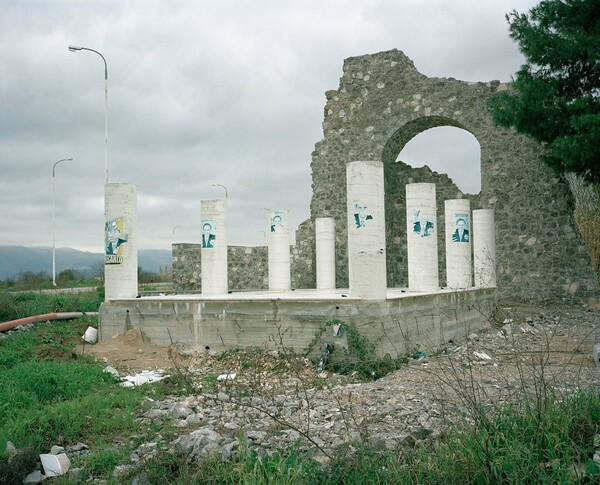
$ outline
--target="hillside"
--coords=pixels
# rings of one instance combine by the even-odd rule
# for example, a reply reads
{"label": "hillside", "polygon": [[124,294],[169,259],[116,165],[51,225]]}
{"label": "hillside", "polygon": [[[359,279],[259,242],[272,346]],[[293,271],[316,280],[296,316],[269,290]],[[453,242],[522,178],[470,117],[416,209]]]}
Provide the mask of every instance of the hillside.
{"label": "hillside", "polygon": [[[0,246],[0,280],[14,277],[21,273],[30,271],[35,273],[44,272],[51,274],[52,270],[52,248],[45,247]],[[87,270],[94,271],[102,261],[103,254],[80,251],[69,248],[56,248],[56,273],[58,274],[65,269]],[[171,250],[148,249],[150,250],[138,250],[138,265],[142,267],[144,271],[158,273],[160,268],[166,266],[171,267]]]}

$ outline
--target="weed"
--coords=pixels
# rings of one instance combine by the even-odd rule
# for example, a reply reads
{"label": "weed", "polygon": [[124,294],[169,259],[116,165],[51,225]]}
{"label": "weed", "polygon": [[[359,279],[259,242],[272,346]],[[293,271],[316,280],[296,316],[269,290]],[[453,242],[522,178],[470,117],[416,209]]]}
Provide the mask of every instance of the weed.
{"label": "weed", "polygon": [[376,380],[398,369],[409,361],[406,356],[391,357],[388,353],[382,358],[376,357],[376,344],[361,334],[355,324],[336,320],[332,320],[325,323],[317,332],[314,339],[307,347],[304,353],[305,356],[311,355],[320,343],[326,330],[332,327],[338,327],[346,336],[347,347],[343,346],[330,345],[328,349],[331,353],[331,357],[324,361],[323,369],[344,375],[353,375],[363,380]]}

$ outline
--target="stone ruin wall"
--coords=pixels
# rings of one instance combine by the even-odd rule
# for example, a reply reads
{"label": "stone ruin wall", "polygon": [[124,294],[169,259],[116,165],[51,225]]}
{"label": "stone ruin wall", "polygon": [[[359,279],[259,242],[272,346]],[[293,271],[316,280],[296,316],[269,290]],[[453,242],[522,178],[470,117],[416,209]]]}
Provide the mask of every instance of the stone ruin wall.
{"label": "stone ruin wall", "polygon": [[[311,204],[311,217],[334,217],[336,221],[336,238],[338,257],[337,285],[344,288],[348,285],[345,171],[345,163],[357,160],[381,160],[385,165],[388,287],[407,287],[405,185],[411,182],[436,182],[437,190],[441,284],[445,284],[443,199],[469,197],[472,209],[486,208],[495,210],[497,234],[497,272],[499,295],[505,298],[521,298],[539,301],[552,300],[586,301],[598,297],[599,289],[589,254],[583,244],[572,215],[573,200],[566,183],[541,161],[542,147],[527,137],[494,125],[487,107],[489,97],[508,87],[498,82],[469,83],[450,78],[429,78],[417,71],[411,60],[398,50],[346,59],[339,87],[336,91],[328,91],[323,124],[324,138],[316,146],[312,156],[313,197]],[[448,178],[425,169],[414,169],[396,161],[401,150],[412,138],[425,130],[441,126],[451,126],[469,131],[480,143],[481,157],[482,191],[476,197],[463,194]]]}
{"label": "stone ruin wall", "polygon": [[[338,90],[327,92],[323,126],[324,138],[315,145],[311,163],[313,192],[311,204],[311,219],[302,223],[296,234],[296,245],[292,247],[292,288],[315,288],[314,222],[315,217],[334,217],[336,222],[337,287],[348,288],[347,226],[345,166],[347,162],[361,160],[380,160],[384,163],[385,179],[388,287],[404,287],[408,286],[406,240],[405,185],[414,182],[435,182],[438,208],[440,284],[445,285],[444,200],[469,197],[472,209],[494,209],[496,218],[497,276],[500,297],[546,301],[568,301],[583,302],[597,298],[600,292],[589,254],[584,246],[573,218],[573,199],[566,183],[540,160],[543,151],[540,144],[511,130],[495,126],[487,109],[488,98],[508,87],[496,81],[484,83],[469,83],[450,78],[429,78],[417,71],[411,60],[397,49],[372,55],[350,58],[345,60]],[[441,126],[451,126],[469,131],[480,143],[482,188],[478,195],[463,194],[446,175],[433,172],[426,167],[416,169],[396,160],[403,147],[415,136],[428,129]],[[229,247],[229,286],[231,290],[267,288],[267,247]],[[177,291],[200,290],[200,245],[173,245],[173,273]]]}

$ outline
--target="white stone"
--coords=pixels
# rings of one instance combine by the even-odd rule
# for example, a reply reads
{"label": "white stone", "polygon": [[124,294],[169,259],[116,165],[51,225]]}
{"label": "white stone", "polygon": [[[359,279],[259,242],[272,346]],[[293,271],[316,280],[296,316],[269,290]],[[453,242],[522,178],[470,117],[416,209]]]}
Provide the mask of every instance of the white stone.
{"label": "white stone", "polygon": [[116,377],[118,377],[120,376],[118,371],[113,367],[109,365],[104,368],[104,372],[110,373],[111,374]]}
{"label": "white stone", "polygon": [[64,475],[69,469],[70,465],[70,461],[66,454],[62,453],[57,455],[49,454],[40,454],[40,458],[42,465],[44,469],[44,474],[48,477],[52,477]]}
{"label": "white stone", "polygon": [[40,470],[36,470],[26,476],[22,483],[25,485],[34,485],[42,482],[44,478]]}

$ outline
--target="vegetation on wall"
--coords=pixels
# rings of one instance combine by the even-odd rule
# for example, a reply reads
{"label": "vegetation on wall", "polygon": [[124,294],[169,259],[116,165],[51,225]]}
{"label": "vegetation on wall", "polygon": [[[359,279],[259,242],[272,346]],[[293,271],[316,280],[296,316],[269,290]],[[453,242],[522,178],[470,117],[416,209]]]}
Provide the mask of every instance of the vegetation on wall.
{"label": "vegetation on wall", "polygon": [[575,207],[574,216],[585,244],[591,256],[594,269],[600,280],[600,184],[593,184],[587,183],[580,177],[570,173],[567,178],[575,199]]}

